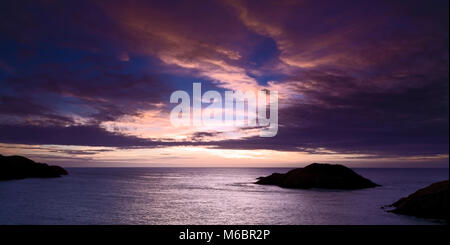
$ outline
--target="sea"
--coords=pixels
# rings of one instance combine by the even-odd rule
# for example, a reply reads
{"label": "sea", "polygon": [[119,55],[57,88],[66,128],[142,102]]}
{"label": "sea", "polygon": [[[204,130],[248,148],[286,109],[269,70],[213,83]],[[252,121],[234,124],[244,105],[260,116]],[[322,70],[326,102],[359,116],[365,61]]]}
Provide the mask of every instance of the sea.
{"label": "sea", "polygon": [[381,185],[380,187],[359,190],[289,189],[272,186],[254,184],[257,177],[269,175],[274,172],[284,173],[290,169],[258,168],[68,168],[69,174],[60,178],[44,179],[26,179],[0,182],[0,225],[114,225],[118,224],[143,225],[315,225],[440,225],[441,221],[411,217],[387,212],[382,207],[410,194],[434,182],[449,179],[449,169],[384,169],[368,168],[354,169],[357,173]]}

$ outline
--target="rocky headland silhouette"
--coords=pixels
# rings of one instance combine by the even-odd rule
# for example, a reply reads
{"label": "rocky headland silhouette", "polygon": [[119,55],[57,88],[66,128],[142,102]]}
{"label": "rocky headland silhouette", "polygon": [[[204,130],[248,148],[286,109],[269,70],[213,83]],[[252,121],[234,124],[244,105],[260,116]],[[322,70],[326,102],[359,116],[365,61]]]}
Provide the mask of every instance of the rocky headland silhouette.
{"label": "rocky headland silhouette", "polygon": [[444,181],[436,182],[424,188],[418,190],[407,197],[402,198],[389,206],[396,208],[392,210],[388,210],[388,212],[425,218],[444,219],[448,221],[449,215],[448,211],[449,203],[449,179]]}
{"label": "rocky headland silhouette", "polygon": [[59,166],[53,166],[43,163],[39,163],[22,156],[6,156],[0,155],[0,181],[3,180],[24,179],[27,178],[53,178],[69,174],[66,170]]}

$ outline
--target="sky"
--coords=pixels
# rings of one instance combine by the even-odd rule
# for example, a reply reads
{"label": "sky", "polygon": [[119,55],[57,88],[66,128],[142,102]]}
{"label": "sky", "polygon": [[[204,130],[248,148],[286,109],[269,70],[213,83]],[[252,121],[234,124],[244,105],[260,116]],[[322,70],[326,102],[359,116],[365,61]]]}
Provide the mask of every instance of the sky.
{"label": "sky", "polygon": [[[356,167],[449,167],[449,4],[447,0],[421,1],[305,1],[301,0],[257,1],[218,0],[198,1],[8,1],[0,2],[0,155],[25,155],[37,161],[73,167],[294,167],[316,162],[340,163]],[[192,95],[192,83],[201,83],[202,91],[279,91],[278,130],[276,137],[259,137],[257,127],[241,126],[225,128],[219,126],[175,127],[170,123],[170,113],[176,104],[170,103],[170,94],[181,89]]]}

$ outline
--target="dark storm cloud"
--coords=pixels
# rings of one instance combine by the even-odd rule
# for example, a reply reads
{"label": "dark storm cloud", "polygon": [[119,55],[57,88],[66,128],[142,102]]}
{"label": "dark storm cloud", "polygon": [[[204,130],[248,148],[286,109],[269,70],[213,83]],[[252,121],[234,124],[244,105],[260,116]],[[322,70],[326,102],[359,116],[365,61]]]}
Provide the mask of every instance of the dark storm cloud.
{"label": "dark storm cloud", "polygon": [[0,77],[0,111],[3,116],[1,122],[29,123],[30,119],[25,116],[31,116],[35,125],[40,122],[58,125],[71,125],[75,115],[92,124],[115,119],[124,115],[133,115],[136,111],[154,108],[156,104],[166,101],[169,94],[169,86],[156,75],[152,69],[159,69],[156,64],[137,58],[130,62],[129,55],[123,47],[127,39],[122,38],[116,23],[107,17],[95,3],[88,1],[71,2],[47,1],[2,2],[0,28],[2,35],[0,43],[5,51],[0,59],[10,69]]}
{"label": "dark storm cloud", "polygon": [[[65,112],[81,115],[96,121],[113,120],[120,116],[134,113],[140,109],[142,110],[154,108],[156,104],[166,100],[166,97],[170,94],[169,89],[157,76],[144,74],[131,74],[124,70],[120,74],[120,70],[95,69],[96,74],[80,74],[79,72],[67,70],[66,67],[58,66],[58,69],[44,69],[44,71],[50,71],[43,74],[39,71],[30,75],[17,75],[5,81],[6,86],[10,87],[16,91],[15,101],[20,99],[16,97],[28,98],[28,102],[41,109],[39,110],[32,110],[36,113],[42,112],[58,105],[61,110],[68,110]],[[25,111],[32,109],[23,105]],[[34,95],[42,95],[42,97],[37,97]],[[4,102],[5,106],[9,104]]]}
{"label": "dark storm cloud", "polygon": [[[0,143],[33,145],[60,145],[83,146],[106,147],[114,147],[122,149],[156,148],[160,147],[181,146],[210,146],[211,144],[207,142],[183,141],[163,141],[160,139],[146,139],[124,135],[107,131],[97,125],[79,126],[44,126],[22,125],[0,125]],[[47,149],[50,151],[69,154],[77,154],[86,155],[93,154],[104,151],[111,151],[110,149],[100,150],[69,150],[51,148],[43,146],[35,149]],[[19,146],[15,146],[21,149],[27,149],[27,147]]]}
{"label": "dark storm cloud", "polygon": [[1,125],[0,128],[0,141],[4,143],[14,143],[40,145],[42,144],[63,145],[96,146],[126,147],[141,146],[156,146],[160,143],[149,140],[141,139],[135,137],[119,135],[106,131],[96,126],[80,126],[62,127],[54,126],[50,127],[34,126]]}
{"label": "dark storm cloud", "polygon": [[381,156],[402,156],[448,154],[448,1],[428,3],[417,1],[407,2],[369,2],[325,4],[319,1],[307,1],[295,3],[291,1],[281,1],[277,5],[234,1],[234,5],[243,21],[253,30],[275,39],[281,52],[280,59],[301,70],[291,72],[283,79],[275,83],[283,92],[293,95],[281,102],[285,107],[280,111],[279,120],[281,125],[275,138],[266,139],[257,137],[241,141],[237,140],[223,141],[217,145],[222,148],[247,149],[303,150],[311,153],[320,152],[322,148],[342,153],[363,153]]}
{"label": "dark storm cloud", "polygon": [[293,151],[302,150],[312,153],[317,149],[323,148],[343,153],[356,153],[398,156],[443,154],[448,153],[449,134],[448,79],[445,75],[438,80],[424,81],[411,87],[388,89],[384,88],[359,88],[355,78],[314,73],[314,82],[319,85],[313,86],[304,83],[294,84],[299,86],[290,88],[303,95],[303,99],[288,107],[280,110],[279,115],[280,127],[277,136],[273,138],[263,138],[257,137],[241,141],[235,140],[219,142],[218,147],[238,149],[264,149],[287,150]]}

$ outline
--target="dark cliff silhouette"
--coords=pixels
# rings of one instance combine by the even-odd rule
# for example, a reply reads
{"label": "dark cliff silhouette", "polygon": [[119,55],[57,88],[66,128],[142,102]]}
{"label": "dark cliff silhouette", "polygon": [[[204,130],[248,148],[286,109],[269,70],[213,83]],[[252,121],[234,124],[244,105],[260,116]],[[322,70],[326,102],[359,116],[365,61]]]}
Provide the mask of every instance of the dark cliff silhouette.
{"label": "dark cliff silhouette", "polygon": [[62,175],[66,175],[69,173],[61,167],[57,166],[50,166],[44,163],[38,163],[31,160],[27,158],[20,156],[4,156],[0,155],[0,180],[8,180],[30,178],[48,178],[59,177]]}
{"label": "dark cliff silhouette", "polygon": [[379,186],[371,181],[359,175],[349,168],[341,165],[325,164],[314,163],[303,168],[294,169],[284,174],[276,173],[266,177],[259,177],[256,183],[266,185],[275,185],[286,188],[299,188],[303,189],[312,188],[339,189],[356,189],[369,188]]}
{"label": "dark cliff silhouette", "polygon": [[394,213],[407,215],[425,218],[446,219],[448,222],[449,215],[448,211],[449,203],[449,181],[447,180],[445,181],[437,182],[430,185],[424,188],[418,190],[412,194],[407,197],[402,198],[391,205],[396,209],[388,211]]}

